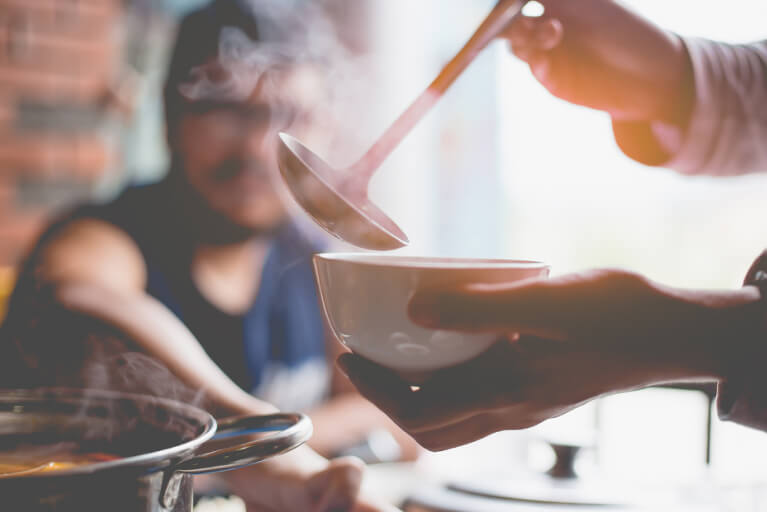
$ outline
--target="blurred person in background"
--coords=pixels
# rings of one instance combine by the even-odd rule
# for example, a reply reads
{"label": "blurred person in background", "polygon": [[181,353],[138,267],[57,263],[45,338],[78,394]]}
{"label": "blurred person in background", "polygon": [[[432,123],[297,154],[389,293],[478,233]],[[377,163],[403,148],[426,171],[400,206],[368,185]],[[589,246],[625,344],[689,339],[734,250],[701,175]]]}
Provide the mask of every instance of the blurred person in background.
{"label": "blurred person in background", "polygon": [[[183,19],[171,61],[164,93],[168,143],[172,162],[166,178],[152,185],[130,187],[109,204],[80,206],[54,222],[42,235],[22,268],[4,327],[3,386],[82,385],[167,395],[167,384],[155,381],[151,364],[120,356],[129,351],[141,352],[158,361],[189,390],[203,390],[206,406],[218,415],[263,414],[278,409],[307,412],[316,426],[310,446],[325,457],[339,453],[377,431],[390,432],[401,457],[414,458],[417,446],[384,415],[356,393],[346,379],[332,371],[340,344],[330,343],[321,318],[310,258],[323,245],[305,234],[291,218],[272,178],[276,171],[276,134],[287,127],[316,142],[318,133],[311,134],[313,109],[324,101],[323,67],[329,63],[301,55],[307,49],[289,43],[292,33],[275,42],[263,34],[281,30],[263,22],[247,2],[217,0]],[[305,447],[278,460],[224,476],[236,494],[270,510],[345,510],[359,489],[361,468],[357,460],[341,459],[330,463]]]}
{"label": "blurred person in background", "polygon": [[[767,251],[751,266],[742,289],[710,291],[671,288],[624,270],[602,270],[562,276],[548,280],[494,287],[475,286],[426,290],[412,299],[409,313],[419,324],[438,329],[513,333],[475,361],[436,374],[416,391],[386,370],[353,355],[344,355],[339,362],[361,391],[427,448],[440,450],[468,443],[500,430],[526,428],[566,412],[599,396],[664,383],[705,380],[719,382],[718,404],[720,417],[767,431],[767,258]],[[739,46],[679,36],[663,29],[612,0],[541,0],[546,13],[540,18],[518,17],[506,31],[514,54],[528,63],[533,74],[552,94],[564,100],[610,114],[617,143],[628,156],[647,165],[663,166],[688,175],[733,175],[767,170],[767,42]]]}

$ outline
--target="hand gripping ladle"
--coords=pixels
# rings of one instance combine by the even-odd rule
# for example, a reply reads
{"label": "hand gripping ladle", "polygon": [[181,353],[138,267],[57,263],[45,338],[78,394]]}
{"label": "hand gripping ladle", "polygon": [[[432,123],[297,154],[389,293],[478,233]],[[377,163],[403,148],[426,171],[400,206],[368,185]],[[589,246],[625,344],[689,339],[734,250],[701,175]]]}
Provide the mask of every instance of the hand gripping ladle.
{"label": "hand gripping ladle", "polygon": [[317,223],[333,236],[363,249],[378,250],[394,250],[410,243],[404,232],[368,198],[368,185],[375,172],[413,128],[430,110],[483,49],[498,36],[527,2],[527,0],[500,0],[464,47],[444,68],[433,82],[394,122],[356,163],[341,171],[334,169],[297,139],[285,133],[279,133],[278,150],[278,163],[283,178],[296,201]]}

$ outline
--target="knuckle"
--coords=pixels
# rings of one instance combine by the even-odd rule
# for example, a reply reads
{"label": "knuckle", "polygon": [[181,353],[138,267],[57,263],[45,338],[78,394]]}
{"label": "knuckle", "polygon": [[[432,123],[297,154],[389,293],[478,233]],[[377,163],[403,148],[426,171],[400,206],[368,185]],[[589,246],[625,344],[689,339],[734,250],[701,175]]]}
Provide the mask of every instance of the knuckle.
{"label": "knuckle", "polygon": [[588,281],[612,288],[622,288],[634,286],[643,282],[644,278],[640,275],[634,272],[618,268],[604,268],[587,271],[583,275]]}
{"label": "knuckle", "polygon": [[606,269],[600,277],[609,284],[613,289],[620,290],[634,290],[644,284],[644,278],[640,275],[636,273],[622,269]]}

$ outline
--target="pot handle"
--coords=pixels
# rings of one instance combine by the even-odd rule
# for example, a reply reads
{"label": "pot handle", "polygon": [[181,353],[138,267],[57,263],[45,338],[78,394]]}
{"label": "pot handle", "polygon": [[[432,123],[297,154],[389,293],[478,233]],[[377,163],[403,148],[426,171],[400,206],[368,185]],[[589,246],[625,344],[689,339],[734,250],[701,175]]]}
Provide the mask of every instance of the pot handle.
{"label": "pot handle", "polygon": [[269,433],[273,434],[232,446],[192,456],[178,463],[171,469],[172,473],[201,474],[231,470],[251,465],[292,450],[303,444],[311,437],[313,430],[311,420],[305,415],[294,413],[283,413],[263,416],[242,417],[220,420],[214,440],[241,437],[254,434]]}

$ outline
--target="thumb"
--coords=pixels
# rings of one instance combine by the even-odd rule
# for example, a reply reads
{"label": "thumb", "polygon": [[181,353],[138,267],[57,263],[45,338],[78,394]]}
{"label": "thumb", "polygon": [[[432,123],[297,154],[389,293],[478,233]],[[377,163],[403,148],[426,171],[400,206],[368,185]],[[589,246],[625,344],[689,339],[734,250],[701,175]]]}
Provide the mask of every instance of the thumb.
{"label": "thumb", "polygon": [[564,27],[558,19],[546,17],[540,18],[521,16],[514,20],[501,36],[508,40],[513,53],[523,61],[528,61],[531,54],[547,53],[560,45],[564,37]]}
{"label": "thumb", "polygon": [[557,331],[562,322],[555,303],[556,294],[555,289],[545,280],[533,279],[510,284],[490,285],[473,284],[455,287],[423,290],[416,293],[409,304],[409,315],[414,322],[425,327],[472,332],[512,332],[550,336]]}

